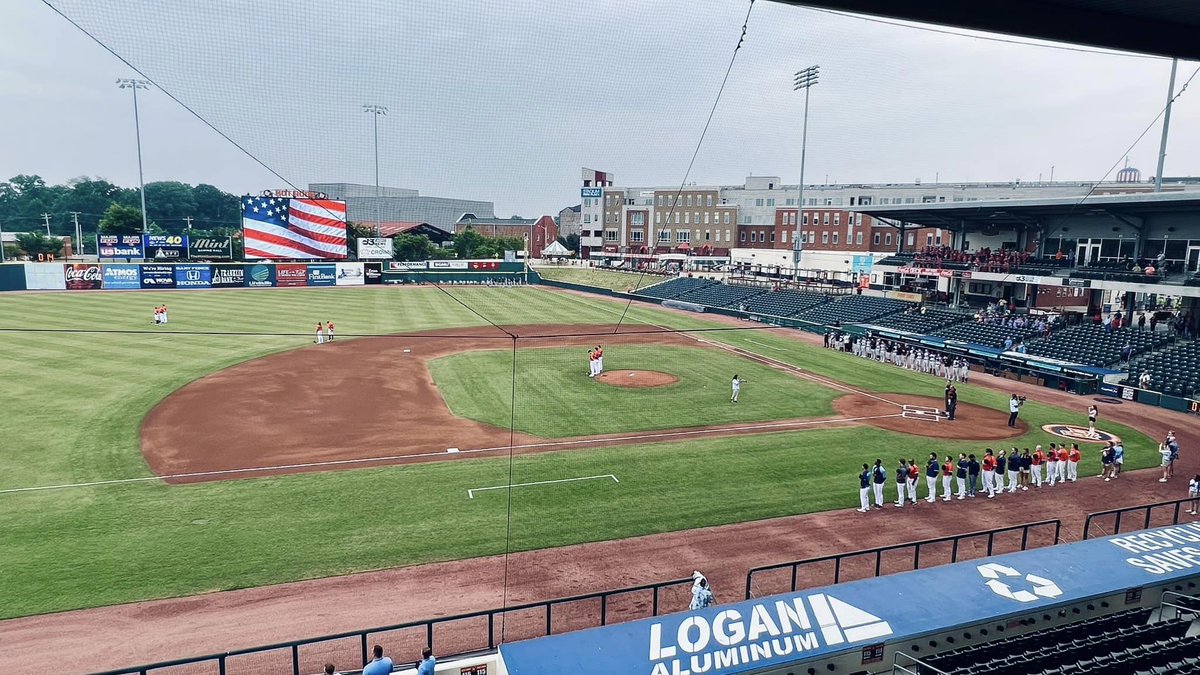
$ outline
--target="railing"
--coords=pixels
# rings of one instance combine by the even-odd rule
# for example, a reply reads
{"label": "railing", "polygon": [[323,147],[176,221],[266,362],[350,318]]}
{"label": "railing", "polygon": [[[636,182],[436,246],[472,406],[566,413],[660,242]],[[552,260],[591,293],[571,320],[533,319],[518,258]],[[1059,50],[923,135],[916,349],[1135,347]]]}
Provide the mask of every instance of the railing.
{"label": "railing", "polygon": [[[990,556],[994,554],[1019,551],[1057,544],[1061,534],[1061,520],[1052,519],[995,529],[942,537],[808,559],[753,568],[747,574],[745,592],[746,599],[752,598],[756,575],[760,577],[783,570],[790,571],[790,588],[780,589],[774,586],[768,594],[794,592],[800,588],[800,569],[832,565],[832,581],[810,581],[803,586],[807,588],[841,583],[847,571],[847,561],[854,563],[854,579],[876,577],[886,574],[920,569],[922,565],[921,551],[937,546],[949,546],[948,558],[925,567],[957,562],[964,551],[974,552],[974,545],[984,541],[983,552],[962,559],[972,559]],[[884,572],[884,558],[887,553],[911,550],[911,557],[905,557],[902,565],[893,564]],[[1003,550],[996,551],[997,537],[1002,537],[1002,543],[1007,543],[1005,535],[1019,532],[1019,543],[1015,546],[1003,546]],[[1031,542],[1031,530],[1052,529],[1053,537],[1044,534],[1046,541]],[[865,565],[868,571],[864,574],[862,569]]]}
{"label": "railing", "polygon": [[1194,616],[1200,616],[1200,597],[1192,595],[1188,595],[1174,591],[1164,591],[1160,600],[1159,613],[1159,619],[1164,618],[1166,613],[1165,610],[1168,606],[1174,610],[1176,619],[1180,618],[1181,615],[1186,614]]}
{"label": "railing", "polygon": [[[370,644],[383,644],[388,655],[416,656],[424,646],[429,646],[438,654],[471,654],[495,649],[500,642],[520,640],[639,619],[687,609],[692,596],[686,590],[694,581],[687,578],[444,617],[366,629],[107,671],[94,675],[143,675],[188,666],[204,666],[200,672],[228,675],[235,673],[318,673],[326,662],[367,663]],[[686,587],[678,596],[663,597],[662,591],[674,587]]]}
{"label": "railing", "polygon": [[[1179,524],[1184,505],[1189,505],[1196,500],[1190,497],[1166,501],[1114,509],[1087,514],[1082,535],[1083,540],[1098,536],[1106,536],[1128,531]],[[1106,529],[1103,525],[1110,522],[1112,527]]]}
{"label": "railing", "polygon": [[893,658],[892,675],[949,675],[945,671],[937,668],[916,657],[903,652],[896,652]]}

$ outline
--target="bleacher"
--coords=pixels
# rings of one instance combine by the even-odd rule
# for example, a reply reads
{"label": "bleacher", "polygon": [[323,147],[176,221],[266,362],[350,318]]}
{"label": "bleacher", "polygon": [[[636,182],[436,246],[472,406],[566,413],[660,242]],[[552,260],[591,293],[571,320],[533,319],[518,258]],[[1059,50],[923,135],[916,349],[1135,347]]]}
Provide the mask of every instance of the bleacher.
{"label": "bleacher", "polygon": [[871,296],[861,296],[855,295],[844,297],[796,314],[795,318],[824,325],[834,324],[839,321],[843,324],[868,322],[904,310],[914,304],[895,300]]}
{"label": "bleacher", "polygon": [[1133,359],[1129,367],[1128,384],[1136,386],[1142,373],[1147,371],[1151,377],[1149,389],[1169,395],[1181,397],[1200,390],[1200,342],[1184,342],[1165,349],[1152,352]]}
{"label": "bleacher", "polygon": [[1167,344],[1171,338],[1164,332],[1139,331],[1133,328],[1125,327],[1111,331],[1098,324],[1085,324],[1067,328],[1048,339],[1036,341],[1028,346],[1028,353],[1074,363],[1104,367],[1120,361],[1120,352],[1126,343],[1130,344],[1135,356]]}
{"label": "bleacher", "polygon": [[764,293],[768,289],[758,286],[739,285],[716,283],[718,284],[707,285],[696,290],[690,291],[674,298],[683,301],[712,307],[729,308],[737,308],[739,304]]}
{"label": "bleacher", "polygon": [[1027,341],[1038,333],[1030,325],[1020,329],[995,324],[970,322],[957,324],[949,327],[936,330],[931,334],[936,336],[951,340],[955,340],[997,348],[1002,348],[1007,338],[1011,338],[1015,344]]}
{"label": "bleacher", "polygon": [[1163,278],[1158,274],[1151,276],[1144,273],[1121,270],[1110,270],[1082,269],[1073,271],[1069,274],[1073,278],[1115,281],[1129,283],[1158,284]]}
{"label": "bleacher", "polygon": [[746,311],[752,313],[783,317],[787,317],[805,311],[828,301],[830,296],[818,293],[782,289],[761,294],[746,301]]}
{"label": "bleacher", "polygon": [[876,326],[920,334],[930,334],[937,330],[943,329],[972,319],[971,315],[953,311],[941,310],[927,310],[923,313],[916,311],[907,311],[887,316],[872,322]]}
{"label": "bleacher", "polygon": [[648,297],[662,299],[675,299],[686,293],[693,292],[705,287],[719,283],[709,279],[702,279],[683,277],[676,277],[663,282],[659,283],[637,290],[634,294]]}
{"label": "bleacher", "polygon": [[974,675],[984,673],[991,675],[1134,675],[1138,673],[1168,674],[1200,672],[1200,636],[1184,637],[1192,623],[1190,619],[1173,619],[1150,623],[1151,610],[1139,609],[1085,620],[943,653],[923,660],[938,671],[918,667],[918,673],[944,672],[950,675]]}

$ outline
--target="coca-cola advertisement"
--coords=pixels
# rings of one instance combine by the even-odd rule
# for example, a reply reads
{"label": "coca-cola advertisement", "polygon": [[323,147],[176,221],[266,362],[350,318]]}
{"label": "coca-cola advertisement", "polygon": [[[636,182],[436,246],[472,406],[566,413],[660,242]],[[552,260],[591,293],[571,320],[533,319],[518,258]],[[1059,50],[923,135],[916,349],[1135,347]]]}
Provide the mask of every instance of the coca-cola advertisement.
{"label": "coca-cola advertisement", "polygon": [[67,290],[99,290],[102,286],[102,275],[101,268],[98,264],[76,263],[74,264],[64,264],[64,270]]}

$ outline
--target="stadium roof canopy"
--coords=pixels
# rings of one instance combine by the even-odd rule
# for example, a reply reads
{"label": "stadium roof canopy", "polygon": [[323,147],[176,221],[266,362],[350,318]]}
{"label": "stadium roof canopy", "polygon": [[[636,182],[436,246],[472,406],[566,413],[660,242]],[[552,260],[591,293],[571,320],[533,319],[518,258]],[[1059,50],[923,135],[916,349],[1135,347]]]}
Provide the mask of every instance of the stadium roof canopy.
{"label": "stadium roof canopy", "polygon": [[1034,226],[1049,219],[1073,216],[1108,216],[1127,223],[1138,222],[1150,217],[1171,214],[1182,214],[1200,216],[1200,192],[1092,196],[1085,199],[1079,197],[999,200],[849,207],[851,211],[863,213],[887,221],[922,227],[933,227],[957,231],[975,230],[991,226],[1010,226],[1016,228]]}
{"label": "stadium roof canopy", "polygon": [[1055,41],[1200,61],[1200,41],[1196,37],[1200,29],[1200,3],[1193,0],[974,0],[955,2],[943,0],[776,0],[789,4],[836,10]]}

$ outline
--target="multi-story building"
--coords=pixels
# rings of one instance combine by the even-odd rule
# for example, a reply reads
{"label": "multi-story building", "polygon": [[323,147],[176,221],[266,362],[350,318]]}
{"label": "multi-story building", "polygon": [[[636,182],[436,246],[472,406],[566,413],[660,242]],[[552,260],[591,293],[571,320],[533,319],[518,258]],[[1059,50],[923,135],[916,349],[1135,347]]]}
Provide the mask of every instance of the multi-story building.
{"label": "multi-story building", "polygon": [[560,236],[579,235],[581,231],[581,205],[576,205],[562,209],[558,215],[557,220]]}
{"label": "multi-story building", "polygon": [[468,227],[487,237],[519,238],[527,242],[532,255],[539,256],[541,251],[558,237],[558,229],[553,217],[546,215],[536,218],[521,218],[516,216],[508,218],[481,218],[466,214],[455,223],[455,232],[459,232]]}
{"label": "multi-story building", "polygon": [[455,223],[465,214],[472,214],[479,218],[494,218],[494,204],[488,201],[422,196],[415,190],[383,186],[368,185],[348,183],[313,183],[308,185],[309,191],[324,192],[329,198],[344,200],[347,204],[347,220],[360,223],[389,222],[425,222],[452,233]]}

